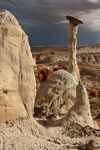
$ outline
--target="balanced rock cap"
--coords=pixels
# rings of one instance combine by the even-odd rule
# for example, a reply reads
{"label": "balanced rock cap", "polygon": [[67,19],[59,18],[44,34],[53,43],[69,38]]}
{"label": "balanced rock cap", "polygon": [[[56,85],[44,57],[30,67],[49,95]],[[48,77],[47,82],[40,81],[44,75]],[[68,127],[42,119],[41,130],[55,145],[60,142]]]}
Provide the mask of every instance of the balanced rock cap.
{"label": "balanced rock cap", "polygon": [[77,18],[72,16],[66,16],[66,19],[70,21],[71,24],[76,24],[74,25],[83,24],[83,22]]}

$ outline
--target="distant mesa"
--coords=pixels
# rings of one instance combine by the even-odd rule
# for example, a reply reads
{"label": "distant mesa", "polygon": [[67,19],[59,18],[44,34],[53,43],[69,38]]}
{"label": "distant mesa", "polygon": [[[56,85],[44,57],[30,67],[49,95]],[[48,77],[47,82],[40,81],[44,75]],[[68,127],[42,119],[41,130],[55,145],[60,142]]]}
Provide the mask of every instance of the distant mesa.
{"label": "distant mesa", "polygon": [[55,55],[55,52],[48,52],[42,53],[44,52],[40,53],[34,53],[32,52],[33,57],[35,60],[37,62],[48,56]]}

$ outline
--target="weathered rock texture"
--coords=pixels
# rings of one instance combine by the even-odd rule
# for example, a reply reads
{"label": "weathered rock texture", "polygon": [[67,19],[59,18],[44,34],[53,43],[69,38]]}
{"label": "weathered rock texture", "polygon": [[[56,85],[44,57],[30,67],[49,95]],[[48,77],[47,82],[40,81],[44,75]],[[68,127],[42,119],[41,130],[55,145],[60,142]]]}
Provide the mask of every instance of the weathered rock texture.
{"label": "weathered rock texture", "polygon": [[23,120],[20,124],[16,122],[15,126],[11,128],[4,128],[0,127],[0,150],[48,150],[72,150],[87,150],[87,148],[87,144],[91,141],[95,141],[95,145],[93,147],[92,143],[88,145],[91,145],[91,148],[89,149],[88,150],[99,150],[100,148],[100,130],[92,129],[89,127],[84,128],[77,124],[76,125],[74,124],[70,126],[63,127],[57,128],[58,127],[49,128],[45,128],[37,123],[38,122]]}
{"label": "weathered rock texture", "polygon": [[60,71],[56,71],[52,74],[50,76],[48,80],[48,81],[45,82],[38,88],[37,93],[36,99],[35,108],[37,107],[41,109],[41,113],[49,115],[55,113],[66,114],[68,110],[72,107],[75,102],[76,92],[76,82],[71,74],[64,70],[58,70]]}
{"label": "weathered rock texture", "polygon": [[49,76],[55,71],[63,69],[67,71],[68,71],[68,67],[67,66],[65,67],[60,66],[58,67],[54,67],[53,70],[47,68],[47,67],[39,65],[35,66],[34,65],[34,70],[36,82],[37,89],[40,85],[41,84],[49,79]]}
{"label": "weathered rock texture", "polygon": [[30,47],[28,42],[28,38],[27,36],[18,23],[18,22],[14,16],[8,11],[4,10],[0,12],[0,126],[5,126],[14,120],[18,118],[26,117],[28,113],[28,116],[31,116],[31,112],[33,107],[34,107],[34,103],[36,91],[36,87],[35,78],[33,70],[33,65],[35,65],[35,62],[30,51]]}
{"label": "weathered rock texture", "polygon": [[97,124],[94,122],[93,121],[91,114],[89,101],[88,99],[88,95],[85,87],[79,82],[78,86],[76,88],[76,93],[77,91],[76,98],[76,102],[74,106],[73,104],[73,106],[68,112],[66,116],[60,120],[58,120],[55,124],[55,125],[59,124],[57,125],[63,124],[66,120],[67,122],[68,123],[77,123],[84,127],[84,126],[88,125],[93,128],[99,128]]}
{"label": "weathered rock texture", "polygon": [[70,16],[66,16],[66,19],[70,21],[70,23],[68,25],[68,35],[69,33],[68,40],[68,44],[69,58],[69,71],[68,69],[69,73],[71,73],[74,77],[78,82],[80,75],[79,74],[79,70],[77,64],[76,55],[77,51],[76,50],[77,40],[76,36],[78,28],[78,24],[82,24],[82,21],[81,21],[74,17]]}
{"label": "weathered rock texture", "polygon": [[94,119],[94,120],[98,125],[100,129],[100,112]]}

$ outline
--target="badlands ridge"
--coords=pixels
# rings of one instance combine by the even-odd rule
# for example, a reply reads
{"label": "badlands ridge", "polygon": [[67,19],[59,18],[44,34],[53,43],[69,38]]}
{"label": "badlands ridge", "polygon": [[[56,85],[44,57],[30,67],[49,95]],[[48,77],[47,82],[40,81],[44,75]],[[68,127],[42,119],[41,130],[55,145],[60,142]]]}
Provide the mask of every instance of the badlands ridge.
{"label": "badlands ridge", "polygon": [[[32,66],[36,66],[35,60],[32,56],[29,44],[27,35],[23,30],[14,16],[10,12],[6,10],[2,10],[0,13],[0,149],[11,150],[63,150],[72,149],[77,150],[88,149],[95,150],[100,149],[100,132],[99,128],[100,124],[99,119],[100,119],[100,115],[93,119],[91,113],[90,109],[90,105],[87,92],[85,87],[81,80],[79,69],[77,64],[76,53],[77,53],[76,46],[77,37],[76,39],[78,24],[83,22],[76,18],[69,16],[66,18],[70,21],[69,26],[69,52],[70,54],[68,58],[69,60],[69,65],[68,72],[62,69],[54,72],[50,76],[48,80],[40,85],[38,89],[36,89],[36,84],[34,71]],[[37,118],[34,117],[35,113],[37,113]],[[74,27],[75,27],[75,32],[72,32]]]}

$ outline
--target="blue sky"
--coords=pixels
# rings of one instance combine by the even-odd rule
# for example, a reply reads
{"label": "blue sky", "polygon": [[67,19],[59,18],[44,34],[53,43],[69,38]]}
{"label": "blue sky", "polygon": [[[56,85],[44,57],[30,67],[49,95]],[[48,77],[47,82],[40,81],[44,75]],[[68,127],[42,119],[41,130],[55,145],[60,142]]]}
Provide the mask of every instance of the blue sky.
{"label": "blue sky", "polygon": [[0,0],[0,10],[5,9],[11,12],[17,19],[22,27],[29,37],[29,41],[31,46],[38,45],[67,45],[68,43],[68,22],[66,19],[66,15],[71,15],[76,17],[83,21],[83,24],[79,25],[78,35],[77,33],[78,44],[100,44],[100,0]]}

